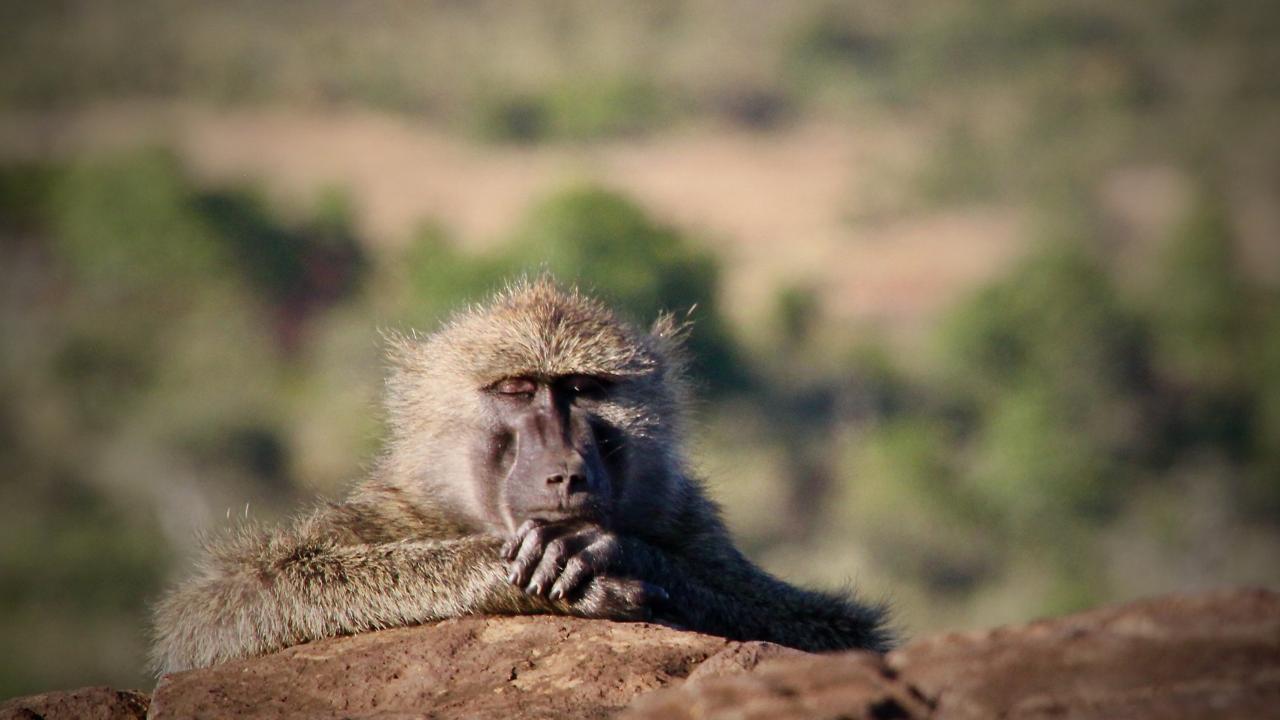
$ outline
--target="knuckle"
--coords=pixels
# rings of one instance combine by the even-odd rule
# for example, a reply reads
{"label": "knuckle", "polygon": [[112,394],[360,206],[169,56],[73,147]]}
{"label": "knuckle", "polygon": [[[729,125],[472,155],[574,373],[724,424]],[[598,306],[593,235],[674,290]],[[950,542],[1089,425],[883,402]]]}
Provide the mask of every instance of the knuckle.
{"label": "knuckle", "polygon": [[594,570],[598,572],[607,569],[610,564],[608,554],[602,552],[596,548],[592,548],[591,550],[582,554],[586,563]]}
{"label": "knuckle", "polygon": [[545,552],[547,556],[557,557],[566,553],[568,548],[566,541],[562,538],[556,538],[547,544]]}
{"label": "knuckle", "polygon": [[566,563],[563,573],[565,576],[575,577],[584,573],[588,570],[587,564],[581,556],[575,556]]}

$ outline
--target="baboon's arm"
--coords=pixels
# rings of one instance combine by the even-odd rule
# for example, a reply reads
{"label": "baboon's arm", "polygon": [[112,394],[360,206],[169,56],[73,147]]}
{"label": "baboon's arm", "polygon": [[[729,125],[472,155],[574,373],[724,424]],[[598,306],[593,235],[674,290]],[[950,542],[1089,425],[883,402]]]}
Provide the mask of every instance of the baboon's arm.
{"label": "baboon's arm", "polygon": [[173,589],[157,606],[153,665],[162,672],[205,666],[269,652],[319,638],[406,625],[465,614],[557,611],[555,603],[526,595],[506,582],[504,566],[498,559],[499,540],[483,536],[444,540],[404,541],[379,544],[341,544],[322,534],[308,531],[305,524],[274,535],[246,533],[210,550],[195,576]]}
{"label": "baboon's arm", "polygon": [[697,551],[675,552],[661,550],[638,539],[624,539],[627,570],[665,589],[671,598],[667,608],[660,616],[689,629],[740,640],[764,640],[812,652],[852,649],[888,650],[893,640],[883,626],[885,608],[862,605],[842,594],[804,590],[777,579],[747,560],[726,540],[714,536],[689,545]]}

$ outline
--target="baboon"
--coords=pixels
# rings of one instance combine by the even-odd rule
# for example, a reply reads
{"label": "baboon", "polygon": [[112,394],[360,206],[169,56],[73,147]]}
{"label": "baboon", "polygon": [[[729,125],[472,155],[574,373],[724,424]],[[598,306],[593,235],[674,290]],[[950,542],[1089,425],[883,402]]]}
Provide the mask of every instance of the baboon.
{"label": "baboon", "polygon": [[485,305],[461,311],[428,338],[389,335],[392,368],[385,391],[389,439],[369,475],[340,502],[329,503],[280,530],[243,529],[210,545],[192,577],[172,588],[156,607],[153,664],[159,673],[199,667],[269,652],[320,638],[415,624],[463,615],[552,613],[619,620],[651,620],[733,639],[770,641],[810,651],[862,648],[883,651],[890,643],[882,607],[862,604],[842,594],[802,590],[765,573],[736,550],[715,506],[684,459],[682,417],[687,395],[683,341],[689,325],[664,314],[647,333],[628,326],[598,301],[544,277],[515,282]]}

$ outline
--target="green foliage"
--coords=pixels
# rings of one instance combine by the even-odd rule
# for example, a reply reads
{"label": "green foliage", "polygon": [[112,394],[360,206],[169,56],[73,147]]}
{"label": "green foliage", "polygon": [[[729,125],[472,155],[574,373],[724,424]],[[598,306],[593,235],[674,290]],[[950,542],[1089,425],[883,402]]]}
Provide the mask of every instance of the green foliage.
{"label": "green foliage", "polygon": [[711,302],[717,272],[712,257],[691,248],[675,230],[655,224],[636,204],[617,194],[594,186],[564,191],[534,208],[518,233],[514,250],[529,264],[543,263],[567,280],[603,290],[636,318],[652,317],[665,308]]}
{"label": "green foliage", "polygon": [[463,299],[479,300],[515,275],[550,271],[560,280],[603,295],[635,323],[647,324],[664,311],[686,312],[694,308],[695,327],[689,343],[698,372],[716,391],[740,386],[746,379],[718,304],[719,266],[714,257],[696,248],[675,229],[656,223],[638,206],[622,196],[605,189],[589,186],[567,189],[534,206],[508,245],[486,255],[469,255],[454,248],[438,225],[425,224],[416,234],[402,259],[409,294],[407,320],[420,327],[431,327],[440,316]]}
{"label": "green foliage", "polygon": [[527,143],[553,139],[578,141],[639,134],[659,127],[673,113],[672,103],[651,82],[626,77],[609,79],[574,78],[545,88],[537,92],[492,92],[483,94],[474,111],[472,121],[474,130],[479,137],[492,141]]}
{"label": "green foliage", "polygon": [[1108,442],[1115,444],[1117,439],[1103,436],[1087,424],[1091,414],[1101,409],[1081,407],[1071,398],[1063,398],[1044,385],[1013,386],[995,398],[992,408],[982,416],[982,426],[975,439],[970,476],[972,486],[989,507],[998,509],[1000,518],[1016,535],[1046,541],[1059,535],[1064,526],[1078,518],[1097,519],[1103,512],[1114,509],[1114,501],[1122,495],[1124,477],[1115,466],[1118,458],[1108,453]]}
{"label": "green foliage", "polygon": [[78,279],[102,291],[125,292],[184,291],[193,279],[217,274],[224,269],[224,259],[212,233],[194,206],[194,195],[171,154],[157,149],[140,152],[114,155],[74,165],[59,185],[54,199],[53,226],[57,251]]}
{"label": "green foliage", "polygon": [[131,153],[119,153],[79,162],[59,173],[40,212],[41,239],[50,247],[51,260],[73,289],[53,308],[60,332],[37,340],[51,345],[49,369],[54,379],[67,391],[76,417],[87,429],[102,430],[125,419],[156,375],[173,322],[200,301],[204,290],[226,278],[226,259],[214,233],[194,206],[195,196],[172,154],[154,149]]}
{"label": "green foliage", "polygon": [[965,388],[975,400],[998,397],[1009,387],[1046,384],[1066,396],[1095,399],[1104,397],[1131,384],[1143,365],[1140,330],[1134,318],[1124,309],[1105,270],[1077,244],[1060,244],[1044,247],[1003,278],[987,286],[948,315],[941,331],[942,364],[960,388]]}
{"label": "green foliage", "polygon": [[433,223],[424,223],[416,231],[401,260],[408,292],[404,319],[415,328],[432,328],[444,314],[457,307],[461,301],[480,301],[484,296],[500,287],[502,280],[516,269],[508,257],[509,253],[500,253],[492,256],[470,255],[456,249],[449,241],[443,229]]}
{"label": "green foliage", "polygon": [[[0,662],[0,696],[9,697],[82,682],[87,678],[133,684],[146,683],[142,652],[147,599],[156,593],[171,555],[153,520],[94,489],[84,478],[40,472],[40,466],[18,461],[23,481],[15,486],[11,475],[0,481],[0,610],[0,632],[16,646],[28,648],[22,655],[8,654]],[[93,666],[92,652],[112,656],[117,664],[111,668]],[[121,628],[136,629],[136,639]]]}
{"label": "green foliage", "polygon": [[857,443],[856,456],[850,464],[854,475],[843,504],[849,527],[857,527],[884,562],[905,577],[919,578],[936,593],[961,593],[969,591],[1002,562],[994,524],[1000,516],[966,485],[957,454],[957,438],[944,421],[924,414],[912,414],[891,419],[876,426]]}
{"label": "green foliage", "polygon": [[[363,251],[352,233],[349,204],[339,193],[322,197],[312,219],[297,225],[281,222],[255,194],[243,188],[200,190],[194,187],[170,153],[152,149],[94,158],[74,164],[54,183],[46,212],[54,253],[88,302],[76,304],[85,341],[102,350],[105,357],[133,356],[152,359],[174,319],[223,294],[239,295],[241,285],[251,290],[261,309],[275,318],[279,345],[287,351],[296,346],[302,326],[310,315],[355,291],[364,266]],[[165,308],[168,315],[135,312],[142,305]],[[109,333],[101,320],[106,315],[115,319]],[[73,348],[69,368],[86,367],[76,363]]]}
{"label": "green foliage", "polygon": [[850,13],[842,13],[831,7],[825,7],[797,25],[789,39],[787,51],[793,61],[811,72],[815,66],[832,65],[844,65],[854,68],[873,68],[885,65],[891,58],[892,48],[885,35],[868,32],[864,18],[852,17]]}
{"label": "green foliage", "polygon": [[1249,301],[1245,286],[1240,277],[1234,250],[1235,237],[1229,225],[1221,199],[1203,189],[1178,227],[1159,260],[1156,288],[1149,303],[1157,340],[1157,360],[1163,372],[1181,383],[1217,384],[1219,388],[1241,382],[1242,334]]}
{"label": "green foliage", "polygon": [[[922,392],[932,400],[897,406],[906,427],[952,427],[952,433],[925,435],[948,449],[920,451],[927,457],[947,457],[947,470],[922,472],[907,459],[893,467],[904,478],[934,473],[950,479],[947,491],[933,488],[919,494],[941,498],[934,511],[951,518],[983,523],[987,531],[1045,551],[1077,522],[1099,523],[1115,511],[1133,474],[1126,462],[1135,451],[1135,424],[1142,362],[1137,321],[1123,306],[1106,272],[1077,245],[1048,244],[1002,278],[985,287],[951,313],[940,331],[940,366],[945,368],[943,385]],[[874,439],[867,452],[884,452],[884,439]]]}
{"label": "green foliage", "polygon": [[800,95],[816,96],[831,90],[853,91],[856,96],[882,98],[898,100],[892,79],[899,61],[900,48],[895,35],[867,16],[875,13],[858,12],[864,8],[847,5],[839,6],[825,5],[809,12],[794,23],[790,32],[785,34],[780,53],[788,84],[798,90]]}
{"label": "green foliage", "polygon": [[916,179],[920,196],[925,202],[939,204],[958,204],[988,201],[997,196],[998,186],[997,160],[993,155],[997,150],[982,142],[970,128],[954,124],[943,133],[936,150],[932,153]]}
{"label": "green foliage", "polygon": [[250,284],[265,294],[283,297],[300,291],[304,282],[305,273],[302,241],[279,224],[261,199],[246,189],[236,188],[228,190],[209,192],[193,199],[201,215],[227,243],[229,252],[243,267]]}
{"label": "green foliage", "polygon": [[[154,591],[161,577],[167,550],[155,542],[158,529],[129,522],[137,520],[79,479],[49,478],[37,497],[23,499],[21,504],[58,509],[45,527],[31,527],[33,521],[7,513],[3,529],[8,541],[0,544],[4,581],[0,583],[0,606],[12,608],[21,604],[57,602],[84,612],[108,613],[141,609],[139,590]],[[27,552],[27,543],[38,539],[45,553],[37,557]],[[12,492],[12,485],[5,488],[6,495]],[[26,543],[19,535],[28,535]]]}
{"label": "green foliage", "polygon": [[1246,497],[1248,506],[1261,516],[1280,522],[1280,298],[1271,297],[1262,306],[1263,317],[1253,360],[1251,388],[1256,399],[1252,455],[1256,455],[1256,463],[1247,477]]}
{"label": "green foliage", "polygon": [[236,267],[253,288],[268,301],[281,305],[305,304],[311,301],[330,302],[353,291],[364,266],[363,251],[353,234],[350,202],[342,193],[332,190],[321,195],[310,221],[299,226],[288,226],[281,222],[257,195],[242,187],[200,193],[192,202],[200,215],[217,234],[220,245],[235,261]]}
{"label": "green foliage", "polygon": [[153,383],[157,370],[155,357],[147,356],[154,344],[140,333],[122,334],[117,326],[117,334],[96,328],[90,322],[81,322],[53,355],[50,369],[55,380],[64,388],[77,412],[77,416],[87,429],[100,430],[115,424],[134,410],[143,390]]}
{"label": "green foliage", "polygon": [[[1050,242],[953,309],[942,322],[934,381],[914,380],[910,402],[893,404],[856,447],[855,500],[875,544],[939,593],[946,590],[939,578],[970,576],[937,574],[938,568],[964,568],[965,553],[953,548],[983,547],[984,557],[1000,566],[1031,562],[1047,572],[1037,600],[1045,613],[1079,609],[1107,596],[1104,549],[1097,540],[1100,528],[1114,528],[1118,512],[1134,513],[1135,490],[1186,475],[1200,482],[1206,467],[1219,468],[1209,482],[1225,485],[1226,516],[1275,523],[1280,502],[1277,467],[1280,408],[1280,303],[1249,281],[1231,256],[1232,239],[1220,206],[1202,197],[1159,255],[1155,292],[1142,303],[1124,293],[1081,242]],[[903,517],[914,511],[930,520],[879,525],[876,517]],[[1006,559],[996,560],[1001,546],[1017,548]]]}
{"label": "green foliage", "polygon": [[517,234],[511,253],[521,268],[546,267],[563,280],[600,293],[637,322],[648,323],[663,311],[690,312],[696,321],[690,343],[699,375],[709,381],[713,390],[739,386],[745,379],[718,304],[719,265],[713,256],[693,246],[677,230],[654,222],[640,207],[616,193],[593,186],[566,190],[534,208]]}
{"label": "green foliage", "polygon": [[812,338],[820,319],[820,304],[816,292],[810,287],[798,285],[790,285],[779,290],[775,299],[774,324],[786,348],[802,349]]}
{"label": "green foliage", "polygon": [[0,165],[0,226],[13,234],[39,232],[48,219],[50,199],[59,179],[59,170],[47,164],[29,163]]}
{"label": "green foliage", "polygon": [[657,127],[669,113],[663,96],[653,84],[647,81],[628,78],[618,78],[604,81],[566,82],[548,94],[547,103],[551,131],[555,136],[580,140],[609,136],[632,135]]}
{"label": "green foliage", "polygon": [[550,112],[544,99],[530,93],[488,93],[478,102],[472,114],[471,125],[475,134],[482,139],[497,142],[530,143],[545,140],[551,135],[551,124]]}
{"label": "green foliage", "polygon": [[161,539],[153,514],[174,511],[160,498],[193,492],[186,477],[196,469],[206,501],[224,492],[254,499],[255,509],[290,496],[295,478],[292,462],[295,438],[279,428],[293,395],[306,391],[284,354],[273,352],[271,330],[281,339],[291,326],[331,302],[349,298],[360,256],[343,201],[331,197],[304,223],[285,223],[246,189],[197,189],[170,154],[149,149],[78,160],[69,165],[0,165],[0,207],[18,210],[0,219],[0,285],[20,291],[4,295],[5,339],[0,345],[1,448],[0,513],[0,631],[25,649],[19,662],[0,663],[0,689],[5,695],[94,682],[136,686],[145,682],[146,605],[166,571],[173,537]]}

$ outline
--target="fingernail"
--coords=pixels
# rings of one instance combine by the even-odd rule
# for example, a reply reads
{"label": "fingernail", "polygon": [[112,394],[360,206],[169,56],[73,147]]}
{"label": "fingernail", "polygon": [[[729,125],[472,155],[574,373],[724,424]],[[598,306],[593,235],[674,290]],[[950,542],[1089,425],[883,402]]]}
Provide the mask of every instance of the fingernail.
{"label": "fingernail", "polygon": [[508,582],[512,584],[516,584],[519,578],[519,575],[517,571],[513,571],[509,573],[507,578]]}
{"label": "fingernail", "polygon": [[563,591],[559,588],[553,588],[549,596],[551,600],[559,600],[563,595]]}
{"label": "fingernail", "polygon": [[539,595],[542,593],[542,587],[539,583],[535,583],[529,586],[529,590],[532,594]]}

